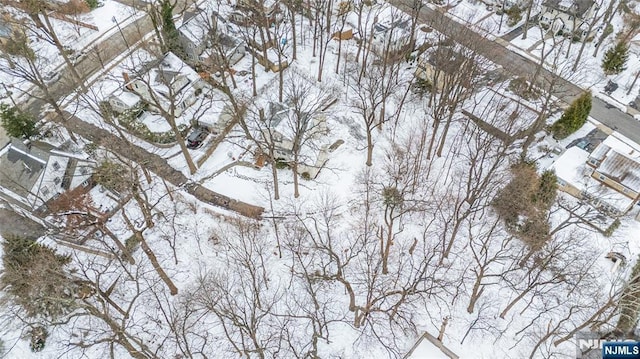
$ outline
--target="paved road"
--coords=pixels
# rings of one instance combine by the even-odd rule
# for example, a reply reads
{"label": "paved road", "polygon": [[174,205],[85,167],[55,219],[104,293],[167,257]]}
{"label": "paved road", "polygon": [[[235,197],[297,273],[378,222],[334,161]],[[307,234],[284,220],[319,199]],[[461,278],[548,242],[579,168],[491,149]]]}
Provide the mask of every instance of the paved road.
{"label": "paved road", "polygon": [[264,208],[230,198],[224,195],[217,193],[195,183],[189,183],[187,178],[183,173],[172,168],[163,158],[158,155],[150,153],[144,149],[135,145],[128,141],[116,136],[108,131],[86,122],[67,112],[65,113],[66,121],[56,117],[54,121],[62,124],[71,131],[96,144],[104,147],[123,157],[139,164],[175,186],[179,187],[183,186],[188,192],[203,202],[234,211],[244,216],[252,218],[258,218],[263,214]]}
{"label": "paved road", "polygon": [[522,35],[524,29],[524,25],[521,25],[516,28],[512,30],[508,33],[500,37],[504,40],[507,41],[511,41],[518,37],[518,36]]}
{"label": "paved road", "polygon": [[46,229],[39,224],[29,219],[18,214],[10,209],[0,208],[0,234],[5,235],[12,235],[32,239],[36,239],[45,234]]}
{"label": "paved road", "polygon": [[[147,34],[153,30],[153,25],[150,17],[145,15],[117,31],[107,38],[91,47],[86,56],[76,63],[75,69],[85,80],[90,78],[101,70],[118,56],[127,52],[128,48],[138,42]],[[74,92],[76,88],[71,71],[65,66],[59,70],[61,75],[59,80],[47,88],[56,101]],[[35,98],[27,102],[27,110],[36,115],[40,113],[42,107],[46,102]]]}
{"label": "paved road", "polygon": [[[557,84],[554,95],[563,100],[566,104],[570,103],[584,91],[577,86],[545,69],[537,70],[538,65],[533,61],[507,49],[504,45],[506,43],[489,39],[480,34],[473,31],[464,24],[459,23],[437,10],[425,6],[421,9],[418,20],[448,36],[455,41],[474,50],[503,67],[510,76],[519,76],[528,75],[532,77],[538,73],[537,80],[549,84],[555,80]],[[594,119],[619,132],[640,145],[640,123],[631,116],[617,109],[607,108],[606,103],[594,97],[591,115]],[[413,0],[388,0],[391,4],[408,13],[413,11]]]}

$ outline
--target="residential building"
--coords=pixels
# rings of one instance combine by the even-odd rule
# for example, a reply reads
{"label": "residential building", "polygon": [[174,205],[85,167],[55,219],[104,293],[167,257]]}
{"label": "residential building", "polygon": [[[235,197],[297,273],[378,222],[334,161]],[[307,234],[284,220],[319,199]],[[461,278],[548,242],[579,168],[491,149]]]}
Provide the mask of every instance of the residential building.
{"label": "residential building", "polygon": [[[294,143],[295,139],[291,123],[298,120],[295,116],[292,109],[280,103],[270,102],[266,114],[266,127],[261,129],[263,140],[273,146],[275,150],[275,157],[283,161],[288,162],[293,160]],[[300,150],[298,169],[299,174],[307,173],[310,178],[315,178],[328,159],[328,141],[324,141],[328,132],[325,114],[309,115],[311,114],[303,114],[303,122],[307,132],[304,137],[312,138],[323,144],[316,144],[312,149],[309,145]]]}
{"label": "residential building", "polygon": [[560,156],[552,166],[556,173],[558,180],[559,189],[579,199],[584,200],[602,212],[615,217],[626,214],[640,198],[640,152],[614,136],[609,136],[590,153],[577,146],[572,147]]}
{"label": "residential building", "polygon": [[184,52],[182,57],[187,62],[191,64],[196,64],[200,62],[200,55],[204,52],[207,47],[210,47],[212,39],[211,38],[217,31],[219,21],[225,23],[225,20],[218,15],[218,13],[209,9],[202,9],[196,8],[196,11],[186,11],[184,15],[182,24],[178,29],[178,38]]}
{"label": "residential building", "polygon": [[409,49],[411,35],[410,32],[410,20],[397,20],[392,22],[378,23],[374,24],[373,29],[371,45],[374,52],[379,56],[405,54],[413,49]]}
{"label": "residential building", "polygon": [[539,22],[541,27],[551,30],[553,34],[577,37],[582,41],[589,36],[587,32],[589,26],[588,22],[592,19],[597,7],[593,0],[547,0],[543,3]]}
{"label": "residential building", "polygon": [[205,51],[201,56],[201,61],[207,69],[224,69],[233,66],[245,56],[246,48],[245,42],[234,36],[223,33],[219,33],[213,36],[215,45]]}
{"label": "residential building", "polygon": [[117,114],[121,114],[125,112],[143,108],[144,103],[140,97],[134,93],[129,91],[125,91],[121,89],[119,89],[108,97],[108,102],[112,110]]}
{"label": "residential building", "polygon": [[125,84],[125,88],[129,89],[141,97],[149,106],[149,111],[163,113],[161,112],[173,113],[174,116],[179,117],[185,109],[194,104],[197,98],[203,91],[208,86],[194,70],[172,53],[167,53],[163,58],[145,65],[136,78]]}
{"label": "residential building", "polygon": [[235,65],[245,54],[245,42],[234,35],[232,30],[226,19],[222,18],[218,13],[209,9],[197,9],[197,11],[185,13],[183,23],[178,29],[180,42],[184,51],[182,58],[188,63],[193,65],[200,64],[205,65],[205,68],[225,67]]}
{"label": "residential building", "polygon": [[460,357],[443,344],[441,338],[437,338],[426,332],[424,332],[410,350],[402,359],[457,359]]}
{"label": "residential building", "polygon": [[30,212],[46,213],[46,204],[68,190],[83,186],[88,186],[94,165],[87,155],[68,152],[44,142],[36,142],[25,144],[14,138],[11,143],[0,150],[0,197],[11,204],[16,205]]}
{"label": "residential building", "polygon": [[[415,72],[415,76],[423,80],[428,82],[438,90],[442,90],[446,85],[448,77],[457,75],[469,59],[451,46],[436,45],[425,52],[418,60],[418,65]],[[469,81],[463,82],[463,84],[466,88],[470,85]],[[468,80],[472,79],[469,76]]]}

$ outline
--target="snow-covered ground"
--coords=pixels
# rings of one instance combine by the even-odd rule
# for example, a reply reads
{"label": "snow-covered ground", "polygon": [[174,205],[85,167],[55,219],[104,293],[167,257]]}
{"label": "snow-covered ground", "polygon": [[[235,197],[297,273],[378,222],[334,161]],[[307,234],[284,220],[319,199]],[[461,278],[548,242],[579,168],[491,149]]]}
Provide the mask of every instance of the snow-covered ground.
{"label": "snow-covered ground", "polygon": [[[209,357],[237,357],[239,346],[285,358],[312,352],[321,357],[364,358],[401,357],[424,331],[435,334],[443,330],[443,343],[462,358],[509,358],[534,357],[569,357],[576,351],[570,340],[554,345],[606,303],[610,288],[619,286],[618,275],[628,273],[630,265],[613,274],[606,253],[620,251],[632,262],[640,252],[640,244],[635,241],[640,224],[632,218],[640,209],[636,208],[622,219],[622,225],[610,238],[580,223],[558,228],[573,214],[556,204],[549,223],[558,232],[527,262],[528,247],[508,232],[490,205],[493,197],[510,179],[510,166],[518,160],[517,144],[506,144],[488,135],[459,113],[452,118],[440,155],[425,156],[426,147],[434,134],[432,111],[425,97],[405,91],[416,67],[402,61],[395,89],[386,100],[383,115],[388,121],[373,130],[373,166],[366,166],[366,131],[356,91],[367,91],[355,85],[357,44],[353,40],[343,42],[341,64],[337,66],[337,42],[329,41],[321,82],[315,81],[319,74],[319,57],[313,55],[312,40],[300,37],[294,69],[313,81],[314,89],[327,89],[339,99],[327,111],[328,143],[343,140],[315,180],[300,179],[300,197],[295,200],[293,172],[289,169],[277,170],[280,200],[274,200],[273,177],[269,165],[259,169],[237,163],[255,161],[242,130],[237,127],[190,179],[221,194],[266,208],[264,219],[257,223],[202,203],[153,175],[141,175],[136,186],[147,195],[144,200],[129,202],[105,224],[123,246],[134,242],[131,236],[138,230],[179,292],[171,296],[147,250],[137,249],[132,254],[135,264],[72,250],[78,274],[100,283],[119,308],[135,308],[125,315],[110,307],[109,313],[123,326],[134,346],[162,358],[201,351]],[[100,342],[110,337],[113,324],[97,316],[78,316],[67,325],[53,327],[44,352],[30,353],[27,340],[20,338],[23,323],[9,321],[2,336],[11,358],[103,357],[109,348]],[[541,104],[516,98],[502,83],[471,96],[464,108],[487,117],[490,124],[512,133],[531,122]],[[132,71],[148,54],[140,54],[110,70],[90,91],[96,98],[71,103],[78,118],[116,133],[98,114],[94,106],[123,84],[122,71]],[[248,103],[249,112],[278,97],[278,75],[256,66],[257,97]],[[128,140],[163,157],[173,167],[189,175],[186,162],[177,145],[162,149],[130,135]],[[539,158],[539,169],[547,168],[552,160],[542,148],[563,147],[593,129],[589,124],[573,136],[558,143],[548,137],[540,138],[529,157]],[[239,78],[233,94],[242,99],[252,99],[252,78]],[[112,237],[90,239],[86,244],[110,253],[118,250]],[[404,198],[395,209],[382,194],[396,187]],[[308,35],[312,30],[308,20],[298,17],[295,26]],[[453,8],[462,17],[474,11],[465,1]],[[252,72],[249,54],[233,68]],[[143,121],[158,131],[168,128],[155,117]],[[384,246],[387,242],[389,274],[382,273]],[[538,41],[532,28],[529,41],[513,45],[529,48]],[[113,346],[114,357],[128,357],[124,345]],[[389,14],[389,6],[373,6],[370,14]],[[213,106],[202,116],[218,116],[221,106]],[[204,147],[190,152],[195,159],[204,155]],[[473,20],[496,19],[486,11]],[[97,296],[83,303],[96,306]],[[77,344],[97,343],[81,350]],[[195,114],[185,112],[184,124]],[[373,85],[386,79],[373,77]],[[285,50],[290,59],[292,50],[289,45]],[[386,231],[390,221],[391,243]],[[434,353],[425,347],[428,359]]]}

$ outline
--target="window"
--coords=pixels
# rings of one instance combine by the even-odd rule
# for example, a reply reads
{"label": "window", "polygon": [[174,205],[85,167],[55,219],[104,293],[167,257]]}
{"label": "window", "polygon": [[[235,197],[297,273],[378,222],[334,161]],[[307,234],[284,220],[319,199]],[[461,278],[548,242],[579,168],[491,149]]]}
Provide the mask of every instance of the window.
{"label": "window", "polygon": [[42,187],[41,192],[44,196],[48,195],[49,193],[49,189],[45,186],[46,187]]}
{"label": "window", "polygon": [[629,191],[627,188],[623,188],[623,193],[627,194]]}
{"label": "window", "polygon": [[563,187],[567,185],[568,184],[564,181],[560,179],[558,179],[557,182],[559,186]]}
{"label": "window", "polygon": [[600,174],[598,178],[602,181],[605,181],[606,179],[606,177],[604,175]]}
{"label": "window", "polygon": [[54,182],[56,185],[60,184],[61,180],[60,177],[56,177],[55,179],[54,177]]}
{"label": "window", "polygon": [[58,171],[60,168],[60,164],[56,161],[55,161],[52,166],[55,171]]}
{"label": "window", "polygon": [[590,158],[588,162],[591,164],[596,165],[598,164],[598,161],[596,159],[592,158]]}

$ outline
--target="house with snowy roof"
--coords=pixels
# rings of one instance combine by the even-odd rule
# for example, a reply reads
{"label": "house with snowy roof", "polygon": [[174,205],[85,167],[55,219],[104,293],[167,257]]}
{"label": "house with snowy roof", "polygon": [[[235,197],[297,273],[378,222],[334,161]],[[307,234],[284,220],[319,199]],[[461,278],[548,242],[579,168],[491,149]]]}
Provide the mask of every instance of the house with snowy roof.
{"label": "house with snowy roof", "polygon": [[87,155],[68,152],[44,142],[34,142],[25,144],[18,140],[14,139],[0,151],[0,197],[12,205],[16,205],[30,212],[41,212],[46,210],[46,204],[68,190],[83,186],[88,186],[95,164]]}
{"label": "house with snowy roof", "polygon": [[570,194],[575,197],[586,201],[599,210],[614,217],[622,215],[629,211],[640,199],[640,150],[630,146],[614,136],[609,136],[590,153],[579,147],[571,147],[557,159],[552,166],[557,176],[559,189]]}
{"label": "house with snowy roof", "polygon": [[144,104],[142,100],[139,96],[132,92],[119,89],[108,97],[108,102],[111,108],[111,110],[118,114],[122,114],[128,111],[134,111],[137,109],[142,109]]}
{"label": "house with snowy roof", "polygon": [[593,0],[546,0],[543,4],[539,19],[540,26],[545,29],[549,29],[554,34],[560,35],[573,36],[583,40],[589,36],[587,32],[589,26],[588,23],[595,13],[597,6]]}
{"label": "house with snowy roof", "polygon": [[149,105],[149,110],[153,112],[164,113],[172,113],[175,117],[179,117],[183,111],[196,102],[197,98],[208,86],[204,80],[190,66],[185,63],[174,54],[170,52],[157,61],[147,64],[139,71],[136,78],[125,84],[125,87],[139,96]]}
{"label": "house with snowy roof", "polygon": [[[265,126],[261,128],[262,139],[271,146],[273,146],[276,158],[285,162],[293,161],[293,153],[296,139],[294,131],[298,125],[297,121],[299,120],[293,110],[284,104],[274,102],[270,102],[267,109],[265,121]],[[298,171],[301,175],[306,172],[310,178],[315,178],[328,159],[328,142],[323,140],[328,132],[325,115],[321,113],[314,115],[303,113],[301,121],[305,131],[305,137],[314,139],[323,143],[316,146],[305,146],[300,151],[300,159],[302,163],[298,164]]]}
{"label": "house with snowy roof", "polygon": [[209,8],[205,9],[196,8],[194,11],[186,11],[183,17],[182,25],[178,29],[178,40],[182,47],[184,53],[181,54],[184,60],[191,64],[197,64],[200,60],[200,56],[206,48],[211,45],[211,36],[217,31],[218,21],[226,21],[219,16],[217,12],[210,10]]}
{"label": "house with snowy roof", "polygon": [[[447,76],[457,74],[471,60],[452,46],[441,45],[437,45],[425,51],[418,59],[418,64],[414,75],[418,78],[428,82],[438,90],[441,91],[449,81]],[[464,78],[463,86],[470,87],[473,76],[469,76]]]}
{"label": "house with snowy roof", "polygon": [[227,67],[236,64],[245,54],[245,43],[238,37],[233,34],[231,27],[227,24],[227,20],[220,16],[217,12],[207,8],[194,11],[189,11],[184,14],[182,25],[178,28],[179,40],[183,50],[182,58],[188,63],[193,65],[202,64],[208,67],[217,67],[215,66]]}
{"label": "house with snowy roof", "polygon": [[385,54],[396,55],[400,53],[405,53],[410,51],[409,46],[411,37],[410,28],[410,20],[406,20],[402,19],[391,22],[380,22],[373,25],[372,41],[371,42],[372,50],[379,56],[384,56]]}

